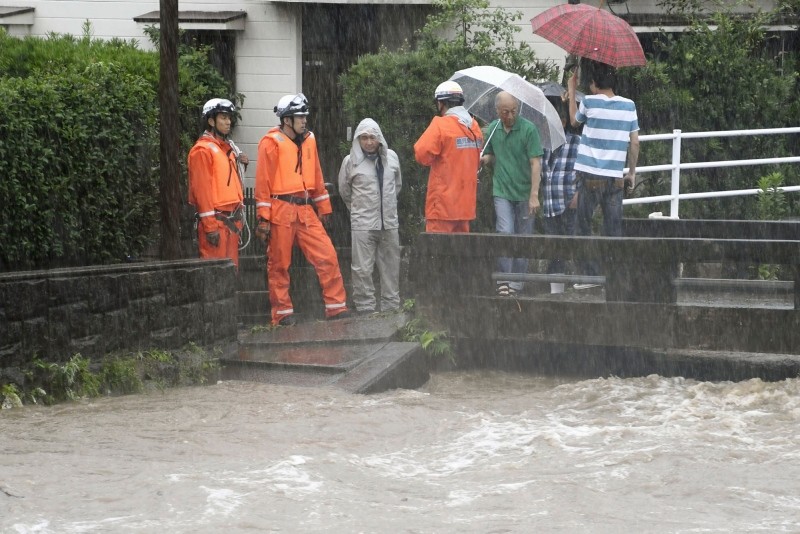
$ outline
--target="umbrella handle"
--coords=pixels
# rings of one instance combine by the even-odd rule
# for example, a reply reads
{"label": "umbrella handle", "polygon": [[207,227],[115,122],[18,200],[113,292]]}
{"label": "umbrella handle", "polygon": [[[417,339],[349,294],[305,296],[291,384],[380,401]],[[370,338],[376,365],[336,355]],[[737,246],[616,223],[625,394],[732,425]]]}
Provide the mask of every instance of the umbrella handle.
{"label": "umbrella handle", "polygon": [[497,124],[495,126],[492,130],[488,138],[484,144],[480,154],[481,158],[484,154],[485,150],[499,125],[500,125],[500,121],[498,120]]}

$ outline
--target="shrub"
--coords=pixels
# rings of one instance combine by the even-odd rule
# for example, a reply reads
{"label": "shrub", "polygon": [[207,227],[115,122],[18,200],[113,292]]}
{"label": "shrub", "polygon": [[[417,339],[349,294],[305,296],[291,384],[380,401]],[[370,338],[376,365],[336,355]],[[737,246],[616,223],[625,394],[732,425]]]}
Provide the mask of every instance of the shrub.
{"label": "shrub", "polygon": [[[689,29],[681,35],[662,34],[657,44],[657,50],[645,68],[624,70],[620,80],[620,93],[636,101],[642,134],[671,132],[675,128],[687,132],[788,127],[800,124],[800,107],[796,98],[798,80],[796,55],[779,51],[769,43],[772,39],[765,30],[773,14],[760,13],[753,17],[741,17],[726,9],[710,16],[704,15],[696,2],[681,0],[666,0],[662,4],[687,16],[690,22]],[[682,162],[701,162],[787,156],[797,152],[797,136],[782,135],[684,140],[681,153]],[[683,170],[681,174],[681,193],[754,188],[762,172],[782,172],[787,185],[800,185],[800,171],[795,164],[771,167],[726,167],[713,169]],[[754,196],[721,198],[681,203],[681,218],[710,218],[749,219],[757,218],[757,205]],[[662,164],[670,161],[671,145],[665,142],[649,142],[642,145],[640,165]],[[640,188],[642,196],[669,194],[669,177],[666,173],[640,175],[647,183]],[[794,195],[792,202],[800,207],[800,200]],[[656,208],[650,205],[643,209],[653,212]]]}
{"label": "shrub", "polygon": [[[0,198],[5,199],[0,209],[0,271],[118,262],[141,254],[156,237],[159,218],[158,193],[158,150],[159,142],[157,93],[159,70],[159,54],[138,49],[135,42],[91,40],[87,24],[83,38],[56,34],[45,38],[13,38],[0,29],[0,97],[5,104],[0,111]],[[202,103],[213,96],[226,96],[240,102],[208,60],[206,49],[181,48],[179,61],[182,164],[185,190],[185,155],[198,135]]]}
{"label": "shrub", "polygon": [[95,63],[80,71],[0,80],[0,99],[15,105],[0,107],[0,118],[5,140],[0,146],[0,196],[6,199],[0,207],[0,233],[4,242],[0,250],[0,265],[20,268],[110,262],[141,251],[146,244],[156,207],[157,195],[154,159],[157,153],[156,109],[152,87],[140,77],[129,74],[115,64]]}

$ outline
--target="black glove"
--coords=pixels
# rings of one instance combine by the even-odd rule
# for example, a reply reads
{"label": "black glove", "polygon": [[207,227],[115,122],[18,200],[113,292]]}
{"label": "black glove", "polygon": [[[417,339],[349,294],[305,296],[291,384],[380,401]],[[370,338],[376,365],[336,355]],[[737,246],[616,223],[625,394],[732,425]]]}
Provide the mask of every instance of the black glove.
{"label": "black glove", "polygon": [[210,232],[206,233],[206,238],[208,242],[212,247],[216,247],[219,245],[220,241],[220,235],[218,231],[212,231],[214,232]]}
{"label": "black glove", "polygon": [[269,221],[260,218],[255,231],[256,237],[261,240],[265,245],[269,237],[270,231],[270,225]]}

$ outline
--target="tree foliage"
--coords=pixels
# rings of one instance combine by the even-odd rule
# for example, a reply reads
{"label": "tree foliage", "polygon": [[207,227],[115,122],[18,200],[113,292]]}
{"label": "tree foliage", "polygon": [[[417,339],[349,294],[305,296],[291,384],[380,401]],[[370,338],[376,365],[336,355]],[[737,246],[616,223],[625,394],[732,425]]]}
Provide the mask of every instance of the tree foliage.
{"label": "tree foliage", "polygon": [[[515,43],[514,37],[519,28],[515,23],[522,14],[500,9],[489,9],[488,0],[442,0],[435,3],[441,9],[428,18],[425,26],[419,33],[418,45],[414,48],[407,46],[396,52],[385,50],[361,57],[339,80],[343,87],[344,106],[348,121],[354,125],[367,116],[378,122],[390,147],[399,154],[403,173],[403,187],[399,204],[403,243],[410,243],[423,227],[424,207],[428,171],[414,161],[413,146],[437,111],[433,99],[434,88],[458,70],[477,65],[493,65],[519,74],[530,80],[555,79],[558,70],[547,62],[538,61],[527,43]],[[484,209],[477,226],[492,227],[490,211]],[[342,156],[349,150],[349,145],[342,145]],[[482,207],[487,202],[478,201]]]}
{"label": "tree foliage", "polygon": [[[636,100],[642,133],[662,133],[678,129],[689,132],[791,127],[800,124],[800,104],[798,100],[797,53],[787,53],[776,46],[778,37],[765,30],[776,13],[758,13],[754,16],[741,16],[730,11],[731,6],[717,6],[722,10],[712,14],[703,13],[698,2],[682,0],[665,0],[662,5],[689,18],[689,28],[682,34],[661,34],[655,54],[643,69],[630,69],[622,76],[620,92]],[[683,140],[681,162],[704,162],[786,156],[796,154],[799,146],[795,135]],[[681,193],[756,188],[759,177],[770,172],[782,172],[788,185],[800,185],[800,173],[795,165],[771,166],[728,167],[681,171]],[[721,218],[742,219],[757,218],[756,199],[751,196],[681,202],[681,218]],[[663,142],[647,142],[642,149],[639,165],[660,164],[670,161],[671,145]],[[647,182],[642,188],[641,196],[669,194],[669,176],[641,175]],[[653,212],[653,204],[644,208]]]}
{"label": "tree foliage", "polygon": [[[45,38],[15,38],[0,29],[0,98],[6,104],[0,108],[0,199],[0,270],[22,269],[109,263],[140,254],[153,240],[158,214],[158,53],[139,50],[135,43],[120,40],[102,41],[90,39],[88,25],[82,38],[56,34]],[[182,146],[186,152],[198,133],[200,108],[207,97],[231,94],[223,80],[209,65],[204,51],[184,49],[180,59]]]}

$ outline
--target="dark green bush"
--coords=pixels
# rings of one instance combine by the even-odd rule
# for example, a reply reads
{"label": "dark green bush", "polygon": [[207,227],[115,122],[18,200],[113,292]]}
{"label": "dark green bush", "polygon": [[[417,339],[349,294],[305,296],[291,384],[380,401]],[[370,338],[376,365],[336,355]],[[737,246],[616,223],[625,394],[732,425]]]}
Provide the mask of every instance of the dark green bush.
{"label": "dark green bush", "polygon": [[[158,53],[139,50],[134,43],[117,40],[105,41],[54,35],[47,38],[12,38],[0,29],[0,99],[6,104],[0,107],[0,224],[0,271],[116,262],[142,253],[155,239],[159,217],[158,194]],[[182,161],[198,134],[201,104],[211,96],[231,95],[222,77],[209,65],[205,51],[184,47],[180,59],[180,100]]]}
{"label": "dark green bush", "polygon": [[[642,134],[670,132],[674,129],[691,132],[790,127],[800,124],[800,105],[798,101],[797,54],[781,51],[770,43],[773,39],[765,30],[772,14],[761,13],[754,17],[742,17],[730,12],[721,12],[707,17],[698,12],[696,6],[677,0],[668,0],[665,4],[676,4],[690,20],[690,28],[681,35],[662,34],[655,57],[643,69],[627,69],[620,80],[620,93],[636,100]],[[789,156],[797,153],[797,135],[768,136],[683,140],[681,158],[683,162],[700,162]],[[775,172],[783,173],[786,185],[800,185],[800,168],[789,164],[780,166],[725,167],[713,169],[685,170],[681,171],[681,193],[757,188],[760,177]],[[681,218],[758,219],[756,196],[681,201]],[[669,164],[672,146],[667,142],[647,142],[642,145],[639,165]],[[640,188],[642,196],[669,194],[670,184],[668,172],[660,175],[642,174],[638,179],[648,181]],[[637,208],[641,211],[669,211],[668,206],[645,205]],[[800,205],[800,197],[793,195],[794,212]]]}
{"label": "dark green bush", "polygon": [[4,140],[0,145],[1,196],[6,200],[0,206],[1,261],[5,266],[31,267],[89,262],[100,263],[118,260],[141,251],[145,244],[157,209],[156,176],[152,169],[157,152],[156,110],[152,87],[140,77],[126,73],[117,65],[96,63],[79,72],[0,80],[0,99],[15,105],[0,107],[0,122],[3,126]]}

